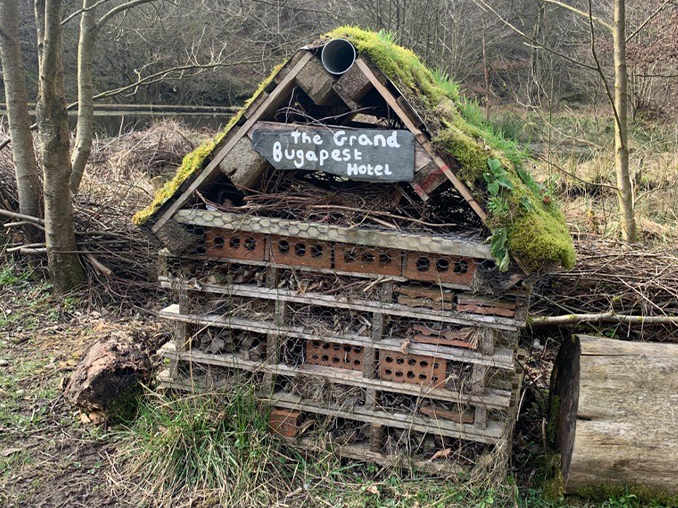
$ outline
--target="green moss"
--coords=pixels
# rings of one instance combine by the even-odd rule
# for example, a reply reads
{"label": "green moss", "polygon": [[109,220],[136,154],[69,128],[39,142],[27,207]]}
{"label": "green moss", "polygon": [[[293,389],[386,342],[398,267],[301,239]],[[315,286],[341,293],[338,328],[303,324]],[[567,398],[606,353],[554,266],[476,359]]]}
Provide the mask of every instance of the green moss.
{"label": "green moss", "polygon": [[202,168],[205,161],[215,148],[241,119],[246,109],[265,89],[284,65],[282,63],[273,69],[270,75],[258,87],[252,96],[245,103],[243,107],[230,120],[224,129],[212,139],[203,143],[192,152],[186,155],[172,180],[168,181],[156,194],[149,205],[135,214],[132,221],[138,225],[144,224],[166,201],[176,193],[181,184],[195,172]]}
{"label": "green moss", "polygon": [[[490,213],[486,223],[492,231],[508,234],[501,254],[507,249],[530,271],[550,270],[557,266],[572,267],[575,260],[574,247],[562,214],[546,196],[544,190],[527,175],[524,168],[528,155],[512,140],[508,139],[487,121],[477,103],[460,97],[458,84],[449,79],[444,73],[432,71],[410,50],[394,44],[394,35],[386,31],[372,32],[345,25],[330,32],[326,36],[344,38],[352,42],[360,54],[366,57],[394,82],[426,121],[431,131],[433,145],[440,153],[456,160],[462,165],[457,176],[473,191],[475,197]],[[174,179],[166,184],[147,208],[136,214],[134,219],[137,224],[145,222],[178,188],[192,173],[202,167],[205,159],[218,143],[240,118],[242,110],[215,140],[203,145],[185,158]],[[489,194],[485,176],[489,159],[498,159],[508,173],[512,186],[498,196]],[[247,104],[251,103],[277,72],[278,68],[259,88]]]}
{"label": "green moss", "polygon": [[551,501],[558,501],[564,497],[564,478],[560,470],[557,470],[553,477],[546,480],[542,483],[542,493],[544,498]]}
{"label": "green moss", "polygon": [[547,441],[549,445],[554,446],[556,441],[556,435],[558,428],[558,417],[560,412],[560,408],[561,402],[560,396],[554,394],[549,410],[549,419],[546,428],[546,435]]}
{"label": "green moss", "polygon": [[[442,73],[430,71],[412,51],[394,44],[392,34],[366,31],[356,27],[346,26],[330,31],[326,36],[345,38],[353,43],[360,54],[367,56],[389,78],[394,82],[427,121],[432,131],[432,142],[438,151],[458,161],[461,166],[458,175],[472,191],[478,201],[485,204],[485,209],[492,209],[486,223],[491,230],[498,231],[506,228],[508,235],[506,246],[525,268],[532,271],[549,270],[559,266],[571,268],[575,261],[574,247],[563,215],[525,171],[524,166],[528,158],[526,152],[518,147],[516,142],[507,138],[484,118],[483,112],[476,102],[460,97],[459,86]],[[488,159],[498,159],[505,169],[512,184],[512,189],[494,197],[487,192],[487,183],[483,175],[487,172]]]}
{"label": "green moss", "polygon": [[577,496],[587,499],[607,502],[613,507],[617,506],[621,508],[640,506],[667,507],[673,507],[678,506],[678,494],[672,494],[657,490],[646,486],[638,485],[623,485],[603,484],[589,487],[584,487],[577,490]]}

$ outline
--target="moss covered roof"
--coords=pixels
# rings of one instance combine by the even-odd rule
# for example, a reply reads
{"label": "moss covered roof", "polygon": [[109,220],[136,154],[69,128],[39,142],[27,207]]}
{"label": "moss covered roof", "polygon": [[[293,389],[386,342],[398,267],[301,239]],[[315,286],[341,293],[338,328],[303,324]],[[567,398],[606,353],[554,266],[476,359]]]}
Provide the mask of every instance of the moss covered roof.
{"label": "moss covered roof", "polygon": [[[571,268],[575,261],[575,250],[564,218],[548,188],[536,182],[525,169],[529,157],[514,141],[507,139],[487,122],[477,104],[461,96],[458,85],[444,74],[428,69],[413,52],[394,43],[392,34],[385,32],[372,32],[353,27],[339,27],[326,36],[345,38],[354,44],[358,52],[394,82],[425,121],[430,132],[433,145],[441,156],[455,159],[462,166],[457,175],[468,186],[475,198],[488,213],[486,224],[492,233],[491,250],[501,269],[508,268],[510,255],[519,260],[524,268],[530,271],[550,270],[559,266]],[[155,213],[164,202],[175,193],[185,179],[202,166],[203,161],[241,116],[242,110],[215,139],[186,156],[174,179],[166,184],[149,206],[135,215],[135,223],[142,223]],[[278,67],[255,93],[249,103],[268,85],[277,72]]]}

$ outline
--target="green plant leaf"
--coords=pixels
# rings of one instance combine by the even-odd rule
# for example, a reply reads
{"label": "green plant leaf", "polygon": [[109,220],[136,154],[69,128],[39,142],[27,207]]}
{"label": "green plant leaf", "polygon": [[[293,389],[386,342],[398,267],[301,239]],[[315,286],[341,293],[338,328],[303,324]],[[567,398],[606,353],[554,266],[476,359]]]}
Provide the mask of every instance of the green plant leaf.
{"label": "green plant leaf", "polygon": [[499,182],[496,180],[493,181],[488,183],[487,188],[488,192],[493,196],[497,196],[497,195],[499,191]]}
{"label": "green plant leaf", "polygon": [[493,232],[491,239],[490,247],[491,253],[495,259],[500,259],[503,257],[503,253],[507,239],[507,228],[496,228]]}
{"label": "green plant leaf", "polygon": [[493,173],[497,173],[500,170],[502,170],[502,166],[500,161],[497,159],[488,159],[488,166]]}
{"label": "green plant leaf", "polygon": [[508,250],[505,249],[505,252],[503,257],[500,262],[498,267],[500,272],[504,272],[508,270],[510,260]]}
{"label": "green plant leaf", "polygon": [[508,176],[507,177],[505,172],[504,175],[497,177],[496,182],[503,187],[510,190],[513,190],[513,185]]}

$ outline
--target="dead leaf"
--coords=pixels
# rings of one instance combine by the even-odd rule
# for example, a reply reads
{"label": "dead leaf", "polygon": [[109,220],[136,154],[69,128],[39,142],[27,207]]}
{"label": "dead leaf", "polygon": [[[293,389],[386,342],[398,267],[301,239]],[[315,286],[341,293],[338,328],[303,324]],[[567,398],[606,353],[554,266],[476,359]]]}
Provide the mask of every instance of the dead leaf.
{"label": "dead leaf", "polygon": [[375,485],[370,485],[365,488],[366,492],[370,493],[377,496],[378,497],[380,497],[380,492],[377,486]]}
{"label": "dead leaf", "polygon": [[88,414],[88,416],[90,420],[93,424],[98,424],[102,423],[106,420],[106,416],[104,412],[100,411],[93,411]]}
{"label": "dead leaf", "polygon": [[446,449],[435,452],[433,456],[428,460],[428,462],[432,462],[440,458],[446,458],[452,453],[452,449],[450,448],[446,448]]}
{"label": "dead leaf", "polygon": [[23,451],[23,448],[9,448],[0,452],[0,455],[4,457],[8,457],[16,453]]}

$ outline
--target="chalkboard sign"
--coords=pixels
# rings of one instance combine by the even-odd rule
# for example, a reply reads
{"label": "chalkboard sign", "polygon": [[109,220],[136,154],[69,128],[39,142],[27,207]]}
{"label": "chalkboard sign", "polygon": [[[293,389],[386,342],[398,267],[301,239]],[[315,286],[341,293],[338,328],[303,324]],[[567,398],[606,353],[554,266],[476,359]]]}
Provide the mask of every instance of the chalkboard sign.
{"label": "chalkboard sign", "polygon": [[262,123],[253,129],[252,135],[253,147],[261,155],[275,168],[281,170],[317,170],[355,180],[390,182],[410,182],[414,180],[415,154],[415,140],[411,132],[403,130],[363,129],[351,129],[338,126],[316,127],[288,124]]}

